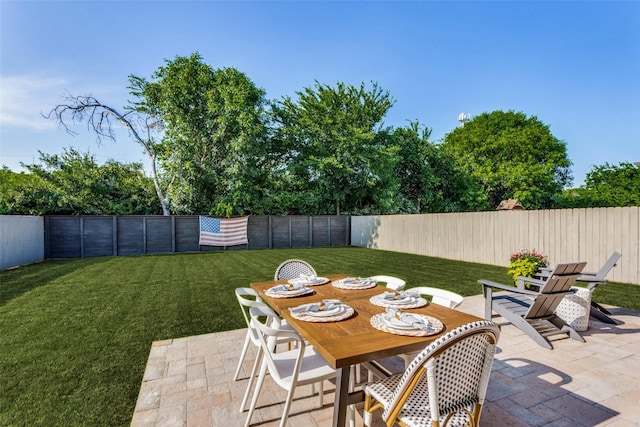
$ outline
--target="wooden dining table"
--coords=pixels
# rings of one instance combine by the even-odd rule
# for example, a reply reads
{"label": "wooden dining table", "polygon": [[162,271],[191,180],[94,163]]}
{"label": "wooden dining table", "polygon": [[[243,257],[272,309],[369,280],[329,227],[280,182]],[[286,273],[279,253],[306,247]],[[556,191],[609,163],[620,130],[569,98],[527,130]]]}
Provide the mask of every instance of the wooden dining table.
{"label": "wooden dining table", "polygon": [[[311,286],[312,293],[290,298],[272,298],[264,292],[277,284],[287,283],[286,280],[259,282],[250,285],[260,296],[267,303],[324,357],[331,366],[337,370],[333,420],[333,427],[344,427],[346,422],[348,405],[363,401],[363,391],[349,393],[350,366],[358,364],[364,364],[379,373],[385,371],[375,361],[389,357],[421,350],[429,343],[451,330],[464,324],[482,319],[476,316],[430,303],[423,307],[404,310],[434,317],[444,323],[444,329],[438,334],[422,337],[398,335],[381,331],[371,325],[370,320],[375,314],[384,312],[385,308],[374,304],[369,300],[373,296],[381,294],[389,289],[379,285],[368,289],[340,289],[330,283],[350,276],[343,274],[326,276],[331,281],[327,284]],[[355,313],[347,319],[333,322],[313,322],[303,321],[292,317],[289,308],[309,303],[319,302],[324,299],[338,299],[353,308]]]}

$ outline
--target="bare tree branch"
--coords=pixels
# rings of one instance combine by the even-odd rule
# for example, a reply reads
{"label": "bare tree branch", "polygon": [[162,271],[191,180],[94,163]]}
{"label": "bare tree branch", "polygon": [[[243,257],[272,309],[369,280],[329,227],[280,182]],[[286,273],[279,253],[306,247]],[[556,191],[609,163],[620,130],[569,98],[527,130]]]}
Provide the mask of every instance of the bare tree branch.
{"label": "bare tree branch", "polygon": [[[81,123],[86,121],[88,129],[96,134],[99,144],[104,137],[115,142],[114,121],[118,122],[127,129],[134,140],[143,147],[150,161],[153,181],[164,215],[169,215],[166,199],[161,188],[157,174],[157,155],[155,145],[155,134],[162,132],[163,128],[161,120],[146,114],[138,114],[134,109],[124,114],[101,102],[92,96],[73,96],[68,93],[65,97],[66,103],[57,105],[42,117],[56,120],[58,124],[64,128],[66,132],[72,135],[78,134],[71,129],[67,123]],[[147,134],[142,138],[138,129],[144,130]]]}

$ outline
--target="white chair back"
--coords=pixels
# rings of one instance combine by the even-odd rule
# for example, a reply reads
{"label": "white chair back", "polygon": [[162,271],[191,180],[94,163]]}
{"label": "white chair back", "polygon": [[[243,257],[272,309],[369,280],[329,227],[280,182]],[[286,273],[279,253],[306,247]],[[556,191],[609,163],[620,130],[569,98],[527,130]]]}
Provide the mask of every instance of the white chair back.
{"label": "white chair back", "polygon": [[251,307],[261,306],[265,306],[265,304],[258,295],[256,291],[251,288],[235,288],[235,294],[240,306],[250,334],[252,342],[257,346],[260,345],[257,332],[251,323],[249,311]]}
{"label": "white chair back", "polygon": [[409,291],[416,292],[422,295],[428,295],[432,297],[432,302],[436,304],[444,306],[452,309],[458,307],[464,301],[464,297],[454,292],[438,288],[428,287],[416,287],[414,288],[410,288]]}
{"label": "white chair back", "polygon": [[376,275],[369,278],[378,282],[382,282],[386,283],[386,287],[398,291],[404,289],[406,282],[399,278],[391,276],[385,275]]}

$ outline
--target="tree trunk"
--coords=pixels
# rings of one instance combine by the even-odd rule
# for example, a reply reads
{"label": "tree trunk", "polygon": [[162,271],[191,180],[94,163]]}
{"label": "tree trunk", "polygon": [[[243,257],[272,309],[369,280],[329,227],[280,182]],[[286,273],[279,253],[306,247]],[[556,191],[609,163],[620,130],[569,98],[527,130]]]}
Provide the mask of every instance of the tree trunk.
{"label": "tree trunk", "polygon": [[164,216],[169,216],[170,214],[169,210],[167,206],[167,201],[164,195],[161,187],[159,181],[157,174],[156,161],[156,156],[152,153],[145,147],[151,166],[151,170],[152,178],[154,185]]}

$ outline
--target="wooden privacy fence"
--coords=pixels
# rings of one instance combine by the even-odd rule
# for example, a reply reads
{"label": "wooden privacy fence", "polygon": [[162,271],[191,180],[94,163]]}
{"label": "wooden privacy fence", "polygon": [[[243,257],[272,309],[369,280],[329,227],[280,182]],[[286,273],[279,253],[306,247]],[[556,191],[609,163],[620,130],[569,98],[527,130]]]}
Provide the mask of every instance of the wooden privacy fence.
{"label": "wooden privacy fence", "polygon": [[[209,251],[218,251],[226,249],[221,247],[199,246],[199,216],[44,216],[44,232],[45,258],[64,258],[182,252]],[[225,248],[228,250],[247,249],[292,248],[334,246],[346,246],[350,244],[350,216],[250,216],[247,229],[249,244]]]}
{"label": "wooden privacy fence", "polygon": [[520,211],[505,211],[408,215],[393,215],[352,217],[352,245],[508,267],[510,254],[521,248],[536,249],[549,256],[551,265],[563,262],[587,261],[586,271],[597,271],[615,250],[623,255],[617,265],[606,278],[618,282],[640,284],[640,207],[605,208]]}

